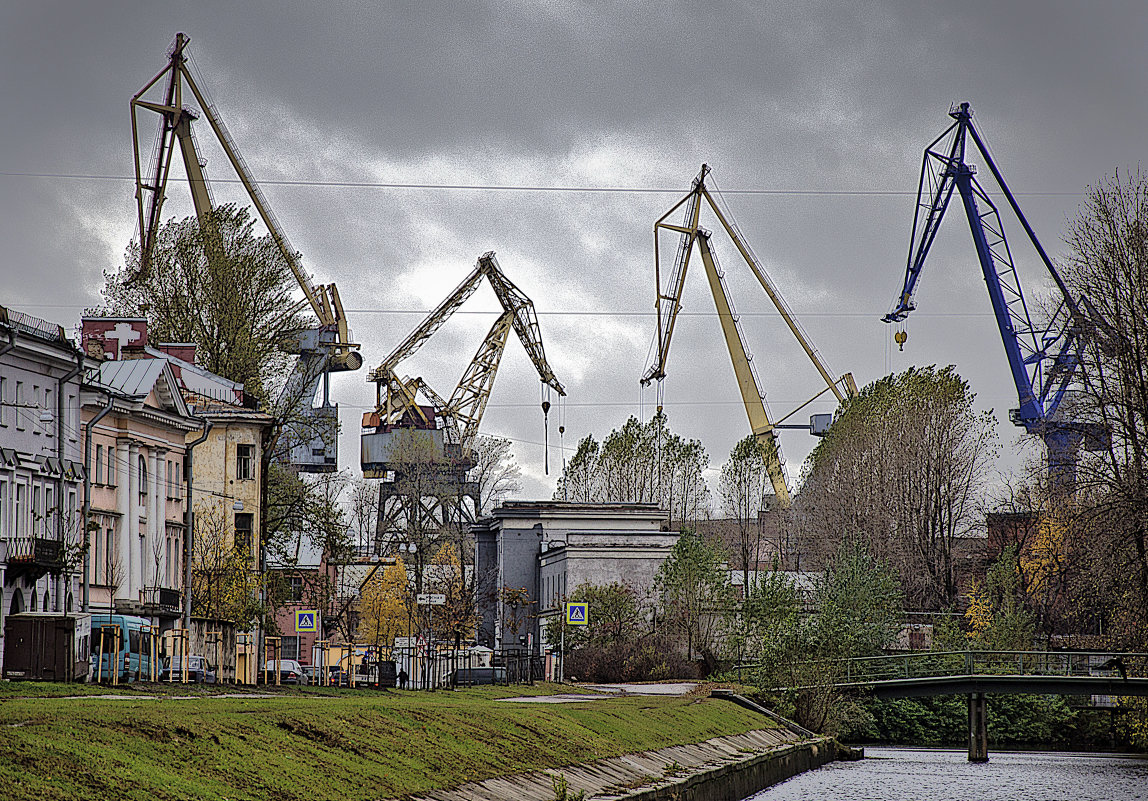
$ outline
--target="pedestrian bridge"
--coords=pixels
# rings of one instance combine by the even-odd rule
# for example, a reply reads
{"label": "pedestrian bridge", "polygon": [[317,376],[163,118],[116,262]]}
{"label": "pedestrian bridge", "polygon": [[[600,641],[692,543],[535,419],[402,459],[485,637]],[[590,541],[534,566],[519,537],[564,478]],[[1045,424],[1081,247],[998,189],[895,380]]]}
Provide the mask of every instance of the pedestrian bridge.
{"label": "pedestrian bridge", "polygon": [[778,692],[783,692],[832,687],[845,692],[865,692],[877,698],[915,697],[937,695],[967,695],[969,704],[969,761],[987,761],[986,694],[1050,694],[1084,696],[1148,696],[1148,653],[1083,652],[1075,651],[979,651],[935,652],[931,651],[807,663],[804,667],[816,670],[823,680],[811,685],[774,688]]}
{"label": "pedestrian bridge", "polygon": [[1132,696],[1148,696],[1148,654],[1103,652],[962,651],[958,652],[919,652],[840,660],[826,671],[835,687],[845,690],[863,690],[879,698],[887,698],[980,693],[991,693]]}

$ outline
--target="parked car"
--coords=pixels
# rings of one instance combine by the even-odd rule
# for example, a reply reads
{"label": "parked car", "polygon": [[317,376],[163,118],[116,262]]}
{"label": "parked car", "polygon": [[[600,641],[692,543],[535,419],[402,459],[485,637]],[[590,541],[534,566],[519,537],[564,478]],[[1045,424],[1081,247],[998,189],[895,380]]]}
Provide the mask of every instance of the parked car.
{"label": "parked car", "polygon": [[275,672],[277,663],[279,670],[279,684],[302,685],[305,681],[305,676],[302,665],[296,660],[283,659],[279,660],[270,660],[266,662],[260,679],[262,683],[275,684]]}
{"label": "parked car", "polygon": [[[217,683],[217,674],[215,668],[206,661],[203,656],[190,655],[187,660],[187,678],[189,682],[212,684]],[[163,668],[160,674],[160,681],[167,682],[181,682],[183,678],[183,666],[181,657],[176,656],[163,661]]]}
{"label": "parked car", "polygon": [[93,614],[91,618],[91,676],[94,681],[105,682],[117,681],[124,682],[150,680],[152,666],[150,642],[156,635],[150,620],[136,616],[112,614]]}
{"label": "parked car", "polygon": [[309,685],[318,685],[320,681],[320,675],[321,669],[319,666],[311,665],[302,667],[304,682]]}

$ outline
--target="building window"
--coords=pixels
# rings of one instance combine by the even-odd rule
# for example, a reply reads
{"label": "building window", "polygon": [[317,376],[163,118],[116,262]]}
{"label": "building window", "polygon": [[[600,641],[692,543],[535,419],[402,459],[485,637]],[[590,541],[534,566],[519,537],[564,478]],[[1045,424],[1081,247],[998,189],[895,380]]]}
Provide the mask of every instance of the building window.
{"label": "building window", "polygon": [[237,457],[236,474],[238,479],[243,480],[249,480],[254,479],[254,446],[249,444],[242,444],[237,446]]}
{"label": "building window", "polygon": [[94,471],[94,483],[98,485],[103,484],[103,445],[97,444],[96,449]]}
{"label": "building window", "polygon": [[181,464],[179,460],[175,460],[175,481],[174,496],[177,500],[181,500],[183,496],[182,493],[181,468]]}
{"label": "building window", "polygon": [[14,401],[16,425],[17,430],[24,430],[25,428],[23,421],[25,411],[23,407],[24,400],[23,381],[15,381],[15,396]]}
{"label": "building window", "polygon": [[112,445],[107,445],[107,484],[113,487],[116,483],[116,458],[115,451]]}
{"label": "building window", "polygon": [[90,565],[91,570],[90,575],[90,580],[92,584],[101,584],[101,572],[103,556],[103,532],[97,529],[91,532],[90,536],[92,539],[90,546],[93,556]]}
{"label": "building window", "polygon": [[16,483],[15,519],[14,532],[17,539],[24,537],[26,519],[26,485],[20,483]]}
{"label": "building window", "polygon": [[7,517],[8,485],[6,481],[0,481],[0,543],[6,543],[8,539],[8,522]]}
{"label": "building window", "polygon": [[283,636],[281,639],[281,659],[299,660],[300,647],[300,637],[296,635],[294,636]]}
{"label": "building window", "polygon": [[145,458],[142,454],[139,458],[138,467],[139,491],[140,501],[144,502],[148,494],[148,472]]}
{"label": "building window", "polygon": [[[53,422],[54,420],[54,412],[51,399],[52,395],[50,388],[46,387],[44,389],[44,399],[43,410],[53,413]],[[44,433],[50,437],[53,435],[54,427],[50,422],[43,422]]]}
{"label": "building window", "polygon": [[245,555],[249,555],[251,551],[253,528],[253,513],[240,512],[235,514],[235,547]]}
{"label": "building window", "polygon": [[115,573],[114,542],[114,528],[108,527],[105,532],[104,574],[104,585],[117,585]]}
{"label": "building window", "polygon": [[9,380],[5,377],[0,377],[0,427],[6,427],[8,416],[8,403],[7,399],[8,391],[7,386]]}
{"label": "building window", "polygon": [[303,599],[303,579],[299,576],[292,576],[288,578],[290,591],[289,600],[296,602],[301,602]]}

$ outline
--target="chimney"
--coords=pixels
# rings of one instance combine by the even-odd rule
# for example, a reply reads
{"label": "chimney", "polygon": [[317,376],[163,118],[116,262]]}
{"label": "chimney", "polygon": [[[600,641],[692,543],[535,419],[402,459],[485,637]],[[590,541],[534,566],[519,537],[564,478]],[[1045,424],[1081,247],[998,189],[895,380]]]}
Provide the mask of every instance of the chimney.
{"label": "chimney", "polygon": [[111,317],[89,318],[81,318],[81,341],[84,352],[93,359],[101,359],[112,360],[137,357],[143,354],[143,349],[147,344],[147,322],[146,318]]}
{"label": "chimney", "polygon": [[160,343],[155,347],[159,350],[170,356],[191,364],[195,364],[196,350],[197,347],[195,343]]}

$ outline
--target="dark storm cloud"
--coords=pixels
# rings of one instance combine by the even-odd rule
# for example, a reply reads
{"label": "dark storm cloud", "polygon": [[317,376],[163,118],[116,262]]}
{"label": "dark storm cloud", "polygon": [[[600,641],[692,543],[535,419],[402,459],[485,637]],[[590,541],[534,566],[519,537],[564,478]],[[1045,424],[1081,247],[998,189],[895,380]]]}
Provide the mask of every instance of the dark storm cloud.
{"label": "dark storm cloud", "polygon": [[[279,185],[276,181],[675,187],[684,193],[704,160],[722,189],[914,191],[922,147],[946,127],[949,103],[968,99],[1015,191],[1077,193],[1106,173],[1140,162],[1148,113],[1144,86],[1146,13],[1138,3],[976,2],[952,5],[911,2],[815,3],[364,2],[360,3],[9,3],[0,14],[0,181],[1,301],[69,324],[98,299],[101,270],[115,267],[136,223],[130,181],[23,177],[11,173],[131,175],[128,100],[161,67],[174,32],[185,31],[203,80],[316,281],[337,281],[370,366],[378,362],[420,317],[387,310],[432,307],[489,248],[538,306],[550,359],[571,390],[565,444],[591,431],[599,436],[655,402],[636,387],[653,331],[652,222],[677,200],[676,195],[458,191]],[[748,239],[834,370],[852,370],[862,383],[911,363],[954,363],[999,417],[1015,400],[964,221],[950,213],[924,276],[907,350],[898,353],[879,318],[900,285],[914,200],[906,195],[728,195],[726,200]],[[689,316],[678,330],[667,383],[667,404],[675,430],[704,439],[716,465],[746,428],[716,319]],[[816,378],[729,247],[719,251],[774,412],[815,392]],[[532,478],[541,464],[537,382],[522,351],[510,344],[488,415],[488,430],[515,437]],[[447,393],[490,322],[489,316],[461,315],[410,365]],[[1052,252],[1080,199],[1072,194],[1022,197],[1032,223]],[[373,388],[358,374],[335,381],[347,411],[344,462],[353,462],[356,413],[373,402]],[[200,139],[219,201],[242,201],[218,149],[202,131]],[[1041,274],[1006,218],[1027,288],[1041,290]],[[700,273],[686,286],[689,311],[713,311]],[[783,441],[793,473],[811,442],[789,437]],[[191,212],[181,186],[173,188],[166,212]]]}

